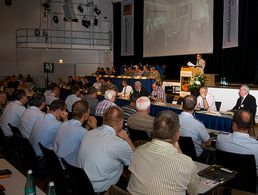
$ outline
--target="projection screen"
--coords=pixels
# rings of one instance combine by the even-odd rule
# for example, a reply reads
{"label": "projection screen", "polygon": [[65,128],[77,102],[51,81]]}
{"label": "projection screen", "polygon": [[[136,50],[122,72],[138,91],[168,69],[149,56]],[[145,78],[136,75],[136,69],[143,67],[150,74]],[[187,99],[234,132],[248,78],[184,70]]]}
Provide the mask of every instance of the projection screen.
{"label": "projection screen", "polygon": [[144,47],[143,52],[143,57],[168,56],[202,53],[213,53],[213,0],[144,0],[144,26],[143,43]]}

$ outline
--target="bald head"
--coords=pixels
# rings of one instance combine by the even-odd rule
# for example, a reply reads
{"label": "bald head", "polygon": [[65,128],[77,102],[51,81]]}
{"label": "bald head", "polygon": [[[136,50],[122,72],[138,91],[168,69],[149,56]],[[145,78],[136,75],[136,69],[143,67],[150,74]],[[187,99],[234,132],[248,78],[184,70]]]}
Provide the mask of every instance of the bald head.
{"label": "bald head", "polygon": [[122,128],[123,120],[123,112],[119,107],[115,106],[113,106],[109,107],[104,113],[103,118],[103,124],[109,125],[109,126],[113,127],[116,131],[120,130]]}
{"label": "bald head", "polygon": [[233,120],[233,130],[236,131],[247,131],[247,133],[250,129],[252,124],[252,119],[251,115],[248,111],[244,110],[238,110],[234,113]]}

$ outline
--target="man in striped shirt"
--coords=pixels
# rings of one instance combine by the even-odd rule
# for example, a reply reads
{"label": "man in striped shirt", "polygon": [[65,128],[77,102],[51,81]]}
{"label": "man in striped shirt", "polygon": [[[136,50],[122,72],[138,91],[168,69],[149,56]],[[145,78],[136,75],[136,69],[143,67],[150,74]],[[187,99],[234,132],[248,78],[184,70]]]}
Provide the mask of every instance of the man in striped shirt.
{"label": "man in striped shirt", "polygon": [[116,104],[114,103],[116,99],[116,92],[113,90],[107,90],[105,93],[105,99],[103,101],[99,102],[96,108],[95,115],[96,116],[100,116],[102,117],[105,111],[105,110],[111,106],[116,106]]}
{"label": "man in striped shirt", "polygon": [[124,124],[127,123],[128,118],[132,115],[136,113],[136,100],[140,97],[138,93],[135,93],[131,95],[130,98],[130,104],[128,105],[124,105],[126,106],[121,107],[123,111],[124,117]]}
{"label": "man in striped shirt", "polygon": [[159,102],[165,102],[165,93],[163,89],[161,87],[158,82],[155,82],[152,84],[152,88],[153,90],[150,96],[150,99],[156,102],[156,101]]}
{"label": "man in striped shirt", "polygon": [[198,194],[199,179],[197,173],[196,166],[191,158],[179,152],[180,150],[177,142],[179,138],[179,118],[175,112],[166,110],[157,114],[154,120],[153,127],[153,140],[137,148],[133,155],[129,168],[131,174],[127,190],[132,194],[139,194],[154,195],[158,194],[169,195],[173,194],[180,195],[185,195],[187,191],[191,195]]}

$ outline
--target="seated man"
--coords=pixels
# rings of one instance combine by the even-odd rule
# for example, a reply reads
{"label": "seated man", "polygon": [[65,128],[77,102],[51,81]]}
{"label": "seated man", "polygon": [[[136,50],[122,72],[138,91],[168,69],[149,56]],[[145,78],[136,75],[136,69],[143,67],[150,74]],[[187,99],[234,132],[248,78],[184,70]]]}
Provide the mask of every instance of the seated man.
{"label": "seated man", "polygon": [[153,90],[150,96],[150,99],[154,101],[161,102],[165,102],[165,93],[163,89],[161,87],[158,82],[154,82],[152,85],[152,88]]}
{"label": "seated man", "polygon": [[256,164],[257,176],[258,174],[258,141],[254,138],[249,136],[249,131],[251,127],[252,122],[252,118],[250,113],[247,111],[243,110],[240,110],[236,111],[233,117],[233,125],[232,127],[233,131],[230,135],[220,134],[217,136],[216,147],[217,149],[228,152],[242,154],[252,154],[255,156]]}
{"label": "seated man", "polygon": [[60,93],[60,88],[57,86],[55,86],[51,91],[51,93],[47,94],[45,97],[45,101],[46,105],[50,105],[53,101],[59,99]]}
{"label": "seated man", "polygon": [[252,117],[253,125],[255,122],[255,120],[254,120],[256,113],[256,108],[257,106],[255,97],[249,94],[249,90],[250,90],[248,86],[246,85],[242,85],[239,90],[239,96],[240,96],[237,101],[235,106],[234,106],[233,110],[237,110],[242,109],[249,111],[251,113]]}
{"label": "seated man", "polygon": [[38,119],[45,115],[44,114],[42,111],[45,107],[45,96],[40,94],[34,94],[30,102],[30,107],[26,109],[26,110],[21,117],[20,121],[19,128],[23,136],[24,137],[28,139],[29,139],[32,131],[32,129]]}
{"label": "seated man", "polygon": [[150,78],[152,78],[156,80],[154,81],[160,83],[161,81],[161,76],[158,70],[157,70],[153,67],[151,67],[150,70]]}
{"label": "seated man", "polygon": [[179,120],[177,114],[172,111],[165,110],[158,113],[154,120],[153,127],[153,140],[137,148],[133,155],[132,159],[129,166],[131,173],[127,190],[132,194],[147,194],[145,195],[154,194],[186,194],[186,190],[190,195],[194,194],[198,194],[198,188],[199,180],[195,164],[191,158],[179,152],[179,148],[177,142],[179,139]]}
{"label": "seated man", "polygon": [[134,90],[135,88],[134,93],[138,93],[140,97],[141,96],[149,96],[149,92],[143,87],[142,88],[142,83],[140,81],[136,81],[134,84]]}
{"label": "seated man", "polygon": [[136,101],[139,97],[139,96],[136,92],[134,95],[133,93],[130,97],[130,104],[128,105],[124,105],[126,106],[121,107],[123,111],[124,115],[124,124],[127,123],[128,118],[132,115],[136,113]]}
{"label": "seated man", "polygon": [[9,123],[14,126],[17,127],[19,127],[20,119],[23,114],[26,110],[25,106],[28,102],[28,99],[24,90],[19,89],[15,91],[14,91],[12,96],[13,96],[14,101],[8,103],[2,115],[2,129],[6,137],[7,136],[12,136],[13,134],[8,124]]}
{"label": "seated man", "polygon": [[31,135],[29,140],[33,147],[37,156],[39,157],[43,156],[38,144],[39,143],[41,143],[44,147],[52,149],[54,140],[58,129],[61,124],[61,121],[63,121],[67,120],[68,114],[66,111],[66,106],[64,102],[60,100],[55,100],[50,104],[48,113],[46,114],[38,120],[37,121],[34,126],[32,130]]}
{"label": "seated man", "polygon": [[[64,158],[68,163],[74,166],[76,166],[76,164],[77,154],[82,140],[87,133],[88,131],[86,128],[82,127],[83,123],[86,121],[91,122],[95,122],[92,120],[88,120],[89,118],[89,106],[87,102],[83,100],[82,100],[75,102],[72,107],[72,111],[73,119],[70,120],[65,122],[61,125],[60,126],[57,132],[53,146],[53,148],[55,152],[60,158]],[[90,124],[95,127],[96,127],[96,124]]]}
{"label": "seated man", "polygon": [[107,90],[105,93],[105,97],[104,97],[105,99],[98,103],[97,108],[96,106],[95,116],[103,116],[104,113],[107,108],[111,106],[116,106],[116,104],[114,103],[116,99],[116,92],[113,90]]}
{"label": "seated man", "polygon": [[90,109],[90,113],[91,115],[95,115],[95,112],[97,105],[99,102],[97,98],[97,89],[94,87],[89,87],[87,91],[87,95],[86,95],[82,98],[83,100],[88,102]]}
{"label": "seated man", "polygon": [[146,131],[150,137],[151,135],[153,124],[153,117],[149,115],[150,109],[150,101],[148,97],[143,97],[145,96],[138,98],[136,101],[136,108],[137,112],[129,117],[128,120],[128,127],[135,130],[139,130]]}
{"label": "seated man", "polygon": [[215,105],[215,101],[214,97],[210,94],[209,95],[207,86],[201,86],[199,90],[200,94],[197,98],[197,107],[203,109],[207,110],[211,110],[215,111],[217,110]]}
{"label": "seated man", "polygon": [[[196,97],[191,95],[189,95],[184,97],[183,102],[183,112],[179,115],[180,123],[180,136],[187,137],[191,137],[193,141],[195,147],[197,158],[198,156],[201,160],[205,160],[206,156],[206,155],[203,151],[203,146],[206,147],[211,145],[210,137],[204,125],[200,122],[194,118],[193,113],[197,103]],[[203,156],[200,155],[203,153]]]}
{"label": "seated man", "polygon": [[128,166],[131,159],[132,154],[135,149],[130,139],[124,130],[122,130],[123,124],[123,113],[121,109],[116,106],[112,106],[107,109],[104,114],[103,119],[103,125],[93,130],[89,131],[82,141],[79,151],[77,160],[78,166],[84,169],[88,176],[93,186],[95,192],[102,192],[107,190],[111,185],[115,185],[118,181],[123,171],[124,166]]}
{"label": "seated man", "polygon": [[122,83],[123,88],[121,92],[117,94],[120,95],[127,97],[131,97],[129,96],[133,93],[133,89],[129,84],[128,86],[127,80],[123,80]]}
{"label": "seated man", "polygon": [[67,107],[68,112],[70,112],[71,114],[72,110],[72,105],[76,102],[82,99],[79,97],[80,93],[80,88],[77,86],[73,86],[71,90],[71,92],[72,94],[67,96],[67,97],[65,101],[65,103]]}

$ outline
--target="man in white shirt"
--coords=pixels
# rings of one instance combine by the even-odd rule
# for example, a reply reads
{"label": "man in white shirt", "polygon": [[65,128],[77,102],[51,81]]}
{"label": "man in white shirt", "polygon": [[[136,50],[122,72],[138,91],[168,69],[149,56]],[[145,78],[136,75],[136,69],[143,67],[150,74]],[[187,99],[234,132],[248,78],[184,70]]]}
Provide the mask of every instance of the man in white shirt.
{"label": "man in white shirt", "polygon": [[21,89],[14,91],[13,94],[14,101],[8,103],[3,113],[2,118],[2,129],[6,137],[7,136],[12,136],[13,134],[8,124],[9,123],[14,126],[17,127],[19,127],[20,119],[22,115],[26,110],[25,106],[23,105],[26,105],[28,101],[28,99],[24,90],[19,90]]}
{"label": "man in white shirt", "polygon": [[201,86],[199,90],[200,94],[197,99],[197,107],[205,110],[209,110],[216,111],[217,109],[216,110],[215,100],[213,96],[214,95],[212,95],[208,93],[208,89],[207,86]]}
{"label": "man in white shirt", "polygon": [[119,95],[127,97],[131,97],[129,96],[133,93],[133,89],[129,84],[128,86],[127,80],[123,80],[122,83],[123,88],[121,92],[117,94]]}
{"label": "man in white shirt", "polygon": [[31,132],[33,127],[38,119],[44,115],[44,113],[40,110],[43,110],[45,107],[45,96],[40,94],[34,94],[30,102],[30,107],[26,109],[26,110],[23,114],[20,120],[20,123],[19,128],[23,136],[24,137],[28,139],[30,138]]}
{"label": "man in white shirt", "polygon": [[59,99],[60,93],[60,88],[57,86],[55,86],[51,91],[51,93],[46,95],[45,98],[46,98],[45,101],[46,105],[50,105],[53,101]]}
{"label": "man in white shirt", "polygon": [[79,97],[80,93],[80,90],[78,86],[73,86],[71,90],[71,92],[72,94],[68,96],[67,97],[65,101],[65,103],[67,107],[68,112],[72,112],[72,105],[76,102],[82,99]]}

